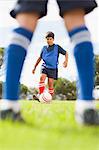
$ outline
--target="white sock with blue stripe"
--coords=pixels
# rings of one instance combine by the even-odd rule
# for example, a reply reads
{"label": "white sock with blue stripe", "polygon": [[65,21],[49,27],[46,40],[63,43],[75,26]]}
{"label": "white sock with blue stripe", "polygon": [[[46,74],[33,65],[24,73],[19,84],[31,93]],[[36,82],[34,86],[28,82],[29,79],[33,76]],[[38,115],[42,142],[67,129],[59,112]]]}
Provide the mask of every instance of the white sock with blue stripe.
{"label": "white sock with blue stripe", "polygon": [[18,100],[19,98],[19,82],[22,69],[27,52],[28,47],[31,41],[33,33],[24,28],[21,27],[13,30],[13,35],[10,43],[7,49],[6,50],[5,55],[6,75],[6,81],[3,88],[3,98],[7,100],[14,101]]}

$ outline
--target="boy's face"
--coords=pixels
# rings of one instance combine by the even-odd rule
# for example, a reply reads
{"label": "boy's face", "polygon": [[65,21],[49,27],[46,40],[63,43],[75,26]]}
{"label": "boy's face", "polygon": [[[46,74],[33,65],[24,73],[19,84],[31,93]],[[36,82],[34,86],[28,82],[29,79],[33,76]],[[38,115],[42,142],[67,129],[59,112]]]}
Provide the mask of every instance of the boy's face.
{"label": "boy's face", "polygon": [[53,45],[54,39],[51,37],[47,37],[46,40],[47,40],[47,44],[50,46]]}

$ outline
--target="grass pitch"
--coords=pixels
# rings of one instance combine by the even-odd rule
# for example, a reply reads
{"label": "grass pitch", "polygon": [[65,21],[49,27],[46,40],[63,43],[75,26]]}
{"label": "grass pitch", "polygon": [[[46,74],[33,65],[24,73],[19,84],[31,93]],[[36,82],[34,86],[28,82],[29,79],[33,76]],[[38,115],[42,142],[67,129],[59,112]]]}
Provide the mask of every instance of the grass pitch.
{"label": "grass pitch", "polygon": [[[0,122],[0,150],[99,150],[99,127],[93,127],[83,126],[76,124],[74,117],[74,108],[75,102],[61,101],[54,101],[50,104],[42,104],[37,102],[31,101],[21,101],[22,113],[27,123],[27,124],[12,123],[11,121]],[[97,101],[97,106],[99,109],[99,104]]]}

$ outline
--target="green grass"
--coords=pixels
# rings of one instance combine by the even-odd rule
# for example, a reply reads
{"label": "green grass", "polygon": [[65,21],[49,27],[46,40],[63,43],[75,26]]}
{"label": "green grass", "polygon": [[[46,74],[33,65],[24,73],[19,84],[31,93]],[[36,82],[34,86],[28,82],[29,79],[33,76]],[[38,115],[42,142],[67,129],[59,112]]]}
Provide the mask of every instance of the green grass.
{"label": "green grass", "polygon": [[[32,102],[26,101],[22,101],[21,103],[22,109],[22,113],[27,123],[27,124],[23,125],[18,123],[13,123],[9,121],[1,122],[0,123],[0,150],[99,150],[99,127],[93,127],[83,126],[76,124],[74,117],[74,102],[70,102],[66,101],[66,102],[57,101],[53,101],[53,103],[49,104],[43,104],[36,102],[30,101]],[[98,108],[99,107],[99,103],[97,103]]]}

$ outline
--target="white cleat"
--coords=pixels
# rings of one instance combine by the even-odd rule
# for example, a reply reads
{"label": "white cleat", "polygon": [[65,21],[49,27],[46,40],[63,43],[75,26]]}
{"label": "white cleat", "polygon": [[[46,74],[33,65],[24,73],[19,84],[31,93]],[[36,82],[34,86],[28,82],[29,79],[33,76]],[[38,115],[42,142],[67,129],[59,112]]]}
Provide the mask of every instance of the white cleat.
{"label": "white cleat", "polygon": [[93,101],[77,100],[76,103],[76,108],[75,117],[76,121],[80,124],[93,125],[99,125],[99,110],[96,110],[95,107],[95,102]]}

